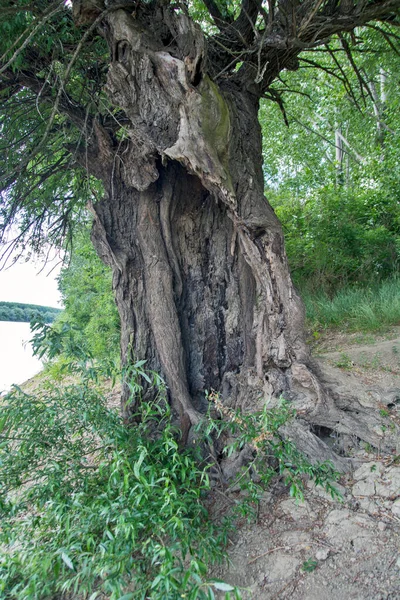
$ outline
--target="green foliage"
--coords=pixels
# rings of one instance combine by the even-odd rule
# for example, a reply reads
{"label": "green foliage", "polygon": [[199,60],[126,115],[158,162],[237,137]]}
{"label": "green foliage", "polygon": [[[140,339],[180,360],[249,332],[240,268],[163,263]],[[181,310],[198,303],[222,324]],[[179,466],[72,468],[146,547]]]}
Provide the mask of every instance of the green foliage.
{"label": "green foliage", "polygon": [[[278,430],[294,414],[286,404],[250,416],[222,408],[217,394],[210,394],[209,399],[226,420],[204,419],[202,443],[229,434],[232,440],[226,449],[227,455],[249,445],[254,457],[229,488],[239,485],[245,495],[221,524],[211,521],[201,499],[210,492],[208,467],[200,467],[191,450],[182,449],[168,409],[165,387],[157,374],[143,372],[143,361],[124,373],[134,394],[141,394],[139,381],[144,378],[159,391],[157,398],[152,404],[143,403],[134,426],[126,424],[117,411],[108,406],[104,379],[117,374],[108,365],[90,368],[87,360],[69,369],[70,376],[63,386],[46,377],[34,393],[27,393],[18,387],[2,399],[0,426],[0,596],[8,600],[40,600],[62,594],[72,594],[77,597],[142,600],[214,599],[215,592],[225,592],[225,598],[240,598],[240,591],[226,582],[207,579],[207,565],[223,559],[228,532],[238,516],[253,516],[255,507],[274,474],[281,473],[295,498],[302,498],[303,474],[308,475],[335,495],[336,491],[331,482],[337,475],[329,464],[311,465]],[[257,473],[257,482],[249,475]]]}
{"label": "green foliage", "polygon": [[246,414],[239,410],[233,410],[224,406],[217,393],[211,392],[208,396],[211,411],[216,410],[223,419],[217,420],[210,417],[197,427],[211,444],[213,438],[225,438],[224,453],[226,458],[245,449],[250,449],[252,455],[247,464],[230,485],[228,490],[239,488],[245,492],[244,498],[238,503],[235,511],[237,515],[254,517],[258,503],[276,473],[283,476],[284,482],[289,488],[290,495],[298,500],[303,500],[304,476],[313,480],[317,485],[321,485],[334,497],[341,498],[332,482],[338,478],[338,474],[331,463],[327,462],[312,464],[295,446],[289,437],[282,432],[281,428],[295,417],[295,412],[285,400],[281,399],[278,407],[272,408],[266,404],[262,410]]}
{"label": "green foliage", "polygon": [[335,328],[339,327],[351,331],[376,331],[387,326],[400,324],[400,282],[398,278],[394,278],[368,287],[349,286],[340,290],[331,297],[322,291],[318,293],[304,292],[303,297],[305,303],[307,319],[312,329],[316,330],[328,327]]}
{"label": "green foliage", "polygon": [[189,453],[179,448],[164,397],[165,391],[161,387],[159,401],[145,407],[145,418],[134,428],[128,427],[116,412],[107,407],[106,398],[85,371],[81,380],[62,388],[48,381],[31,396],[16,387],[2,402],[0,445],[1,516],[0,549],[0,594],[2,598],[24,600],[46,598],[65,593],[94,599],[101,593],[111,600],[119,598],[164,600],[181,598],[213,598],[212,588],[231,592],[239,599],[238,591],[223,582],[206,581],[207,563],[222,557],[224,537],[209,520],[200,498],[210,489],[206,471],[200,470]]}
{"label": "green foliage", "polygon": [[50,359],[62,354],[67,358],[78,358],[89,356],[95,359],[115,359],[119,354],[120,322],[113,295],[111,270],[103,264],[97,256],[90,241],[88,225],[79,229],[76,233],[73,247],[68,265],[62,269],[59,278],[59,288],[61,292],[65,309],[51,328],[43,328],[43,323],[39,320],[34,327],[34,347],[41,356],[46,355]]}
{"label": "green foliage", "polygon": [[398,211],[396,195],[390,205],[389,200],[382,195],[369,191],[356,194],[351,191],[322,188],[310,194],[305,203],[299,199],[275,198],[275,209],[284,227],[287,253],[295,282],[302,288],[321,289],[330,292],[347,284],[357,282],[367,284],[377,279],[384,279],[398,272],[400,253],[400,221],[395,218],[394,211]]}
{"label": "green foliage", "polygon": [[303,564],[301,568],[304,572],[313,572],[316,568],[318,565],[318,561],[315,560],[311,558],[308,558]]}
{"label": "green foliage", "polygon": [[[0,242],[7,242],[6,230],[14,224],[17,235],[12,245],[21,252],[28,249],[39,253],[48,242],[60,246],[71,241],[75,224],[80,221],[87,202],[100,192],[102,186],[78,167],[76,158],[82,142],[82,135],[105,100],[102,90],[108,56],[105,41],[96,35],[83,44],[80,52],[74,57],[76,47],[82,39],[82,33],[73,23],[71,7],[68,3],[40,1],[23,8],[26,3],[19,1],[0,23],[0,57],[3,84],[0,93],[0,127],[2,135],[0,150]],[[31,90],[27,81],[17,82],[22,72],[27,73],[35,83]],[[21,10],[15,10],[19,4]]]}
{"label": "green foliage", "polygon": [[300,55],[300,71],[285,74],[272,88],[282,94],[289,127],[285,126],[278,107],[265,102],[260,114],[264,137],[264,152],[267,193],[283,225],[289,262],[295,282],[302,290],[323,290],[330,294],[349,283],[367,284],[390,277],[399,272],[400,228],[399,198],[400,194],[400,128],[399,113],[400,97],[397,76],[400,64],[399,57],[376,32],[369,30],[357,39],[359,45],[351,47],[358,75],[350,63],[342,60],[345,51],[340,41],[336,40],[313,53]]}
{"label": "green foliage", "polygon": [[56,317],[62,312],[60,309],[44,306],[12,302],[6,302],[0,301],[0,321],[14,321],[29,322],[38,317],[43,319],[47,323],[53,322]]}
{"label": "green foliage", "polygon": [[341,352],[339,359],[336,361],[335,366],[344,369],[348,370],[349,369],[353,366],[353,363],[351,358],[348,354],[343,352],[342,354]]}

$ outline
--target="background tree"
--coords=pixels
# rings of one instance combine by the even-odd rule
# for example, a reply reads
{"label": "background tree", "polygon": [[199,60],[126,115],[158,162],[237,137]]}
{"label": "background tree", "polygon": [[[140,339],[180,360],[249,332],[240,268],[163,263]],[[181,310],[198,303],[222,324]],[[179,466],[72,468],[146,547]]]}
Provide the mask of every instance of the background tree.
{"label": "background tree", "polygon": [[4,302],[0,301],[0,321],[16,321],[29,322],[37,316],[42,317],[45,323],[50,323],[58,316],[62,309],[59,309],[45,306],[11,302]]}
{"label": "background tree", "polygon": [[[88,201],[94,218],[92,239],[100,257],[113,268],[113,285],[121,321],[121,351],[124,364],[138,357],[146,359],[148,367],[164,373],[173,405],[179,415],[184,439],[204,408],[204,388],[220,390],[225,404],[256,408],[270,396],[285,395],[311,424],[357,435],[373,444],[380,444],[379,419],[359,404],[344,403],[321,385],[304,342],[302,304],[290,280],[280,224],[264,196],[261,132],[258,119],[259,101],[265,94],[280,102],[280,95],[270,86],[283,70],[299,69],[299,54],[323,45],[333,36],[340,35],[351,63],[355,29],[373,21],[382,23],[384,34],[392,44],[399,0],[362,0],[353,3],[325,0],[225,3],[113,2],[75,0],[72,13],[68,3],[41,1],[32,6],[23,0],[3,5],[1,78],[2,126],[6,141],[2,161],[5,227],[18,218],[21,229],[17,244],[33,236],[36,245],[68,235],[71,213]],[[320,457],[329,456],[327,447],[310,435],[301,445]],[[80,166],[73,179],[68,171]],[[101,182],[104,192],[92,180]]]}
{"label": "background tree", "polygon": [[69,329],[75,347],[79,347],[81,352],[97,359],[107,359],[119,357],[119,346],[120,328],[118,314],[111,290],[112,286],[112,281],[111,271],[100,260],[95,252],[86,226],[79,231],[75,232],[73,248],[69,262],[62,268],[59,279],[59,288],[61,292],[64,308],[62,315],[57,320],[56,328],[61,329],[64,325]]}
{"label": "background tree", "polygon": [[[331,294],[348,283],[370,284],[398,273],[399,261],[399,197],[400,193],[399,150],[399,93],[398,86],[399,56],[375,29],[363,33],[363,38],[353,50],[353,60],[362,81],[362,89],[356,87],[358,76],[353,66],[337,59],[346,53],[340,40],[320,48],[300,59],[307,69],[285,74],[272,86],[285,99],[284,108],[289,127],[279,118],[280,108],[265,101],[262,105],[260,119],[264,134],[264,151],[267,194],[283,225],[289,261],[295,282],[302,289],[323,290]],[[342,132],[340,140],[341,162],[336,163],[336,148],[338,133],[334,125],[339,123]],[[276,140],[273,147],[266,142],[272,137]],[[341,184],[337,186],[339,169]]]}

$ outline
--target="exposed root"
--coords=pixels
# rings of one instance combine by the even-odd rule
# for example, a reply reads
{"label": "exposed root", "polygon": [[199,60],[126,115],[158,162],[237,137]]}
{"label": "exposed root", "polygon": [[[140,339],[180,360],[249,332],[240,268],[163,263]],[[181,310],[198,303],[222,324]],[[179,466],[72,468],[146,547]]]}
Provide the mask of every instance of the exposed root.
{"label": "exposed root", "polygon": [[353,469],[353,463],[351,458],[340,456],[311,430],[309,424],[300,419],[286,425],[282,429],[283,433],[293,442],[297,449],[305,455],[312,462],[323,462],[328,461],[332,462],[335,468],[339,472],[347,472]]}
{"label": "exposed root", "polygon": [[359,382],[358,396],[354,395],[354,390],[346,390],[341,386],[327,378],[321,368],[314,363],[311,367],[298,363],[292,367],[292,389],[295,394],[294,404],[309,425],[329,428],[338,435],[357,438],[385,452],[390,453],[395,445],[395,432],[387,430],[384,420],[380,414],[378,405],[371,406],[362,401],[365,391]]}

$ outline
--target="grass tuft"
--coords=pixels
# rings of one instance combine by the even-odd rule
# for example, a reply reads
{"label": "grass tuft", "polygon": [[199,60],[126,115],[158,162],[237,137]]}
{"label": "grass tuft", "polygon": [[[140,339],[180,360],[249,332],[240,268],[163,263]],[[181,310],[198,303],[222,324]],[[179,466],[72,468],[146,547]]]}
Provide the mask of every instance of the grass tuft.
{"label": "grass tuft", "polygon": [[379,331],[389,326],[400,325],[400,279],[397,277],[368,288],[354,287],[347,287],[340,290],[332,297],[323,292],[315,294],[306,291],[303,296],[306,308],[306,314],[309,325],[312,329],[329,328],[339,328],[351,331]]}

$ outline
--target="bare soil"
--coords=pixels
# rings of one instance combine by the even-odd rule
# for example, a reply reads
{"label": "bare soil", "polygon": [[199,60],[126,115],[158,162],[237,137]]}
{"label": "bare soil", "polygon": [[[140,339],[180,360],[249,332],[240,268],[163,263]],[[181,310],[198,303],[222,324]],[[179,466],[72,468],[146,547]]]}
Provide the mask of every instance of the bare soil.
{"label": "bare soil", "polygon": [[[308,482],[303,503],[298,503],[289,496],[288,490],[280,479],[262,500],[256,523],[239,522],[229,548],[229,563],[214,570],[212,575],[240,588],[244,599],[259,600],[400,600],[400,439],[394,455],[382,456],[378,450],[359,443],[353,443],[347,452],[354,458],[355,471],[341,478],[338,488],[343,497],[343,501],[334,500],[323,490]],[[387,427],[397,432],[400,420],[400,330],[396,329],[384,335],[330,334],[314,343],[314,353],[328,379],[338,381],[346,388],[361,393],[364,403],[380,410]]]}

